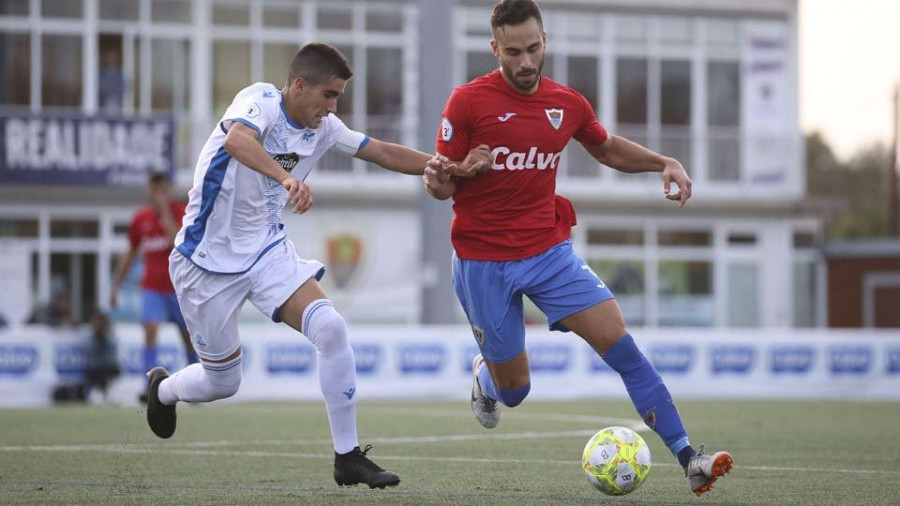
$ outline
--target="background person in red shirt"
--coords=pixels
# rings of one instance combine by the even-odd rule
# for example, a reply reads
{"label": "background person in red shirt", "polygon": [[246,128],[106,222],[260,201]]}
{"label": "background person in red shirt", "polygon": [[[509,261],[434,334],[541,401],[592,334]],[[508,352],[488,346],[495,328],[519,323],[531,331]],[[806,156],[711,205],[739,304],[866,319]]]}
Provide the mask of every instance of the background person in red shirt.
{"label": "background person in red shirt", "polygon": [[[527,295],[547,316],[551,330],[572,331],[584,339],[621,377],[639,414],[666,444],[684,470],[688,485],[697,496],[710,490],[717,479],[730,471],[733,461],[727,451],[708,455],[691,447],[682,420],[663,381],[627,332],[622,312],[608,287],[574,251],[569,232],[576,222],[573,204],[555,193],[556,174],[563,149],[574,138],[598,161],[621,172],[661,172],[664,196],[684,206],[691,194],[691,182],[682,164],[608,132],[600,125],[586,97],[541,75],[547,39],[538,5],[532,0],[499,0],[491,16],[492,50],[501,68],[455,89],[445,107],[435,148],[441,156],[429,162],[423,177],[428,192],[437,199],[454,198],[452,230],[454,287],[481,351],[473,360],[472,410],[483,427],[494,428],[499,421],[500,404],[515,408],[530,392],[530,369],[524,342],[523,295]],[[446,162],[463,159],[473,148],[485,154],[490,166],[483,174],[467,179],[452,179]],[[670,183],[676,183],[678,190],[670,193]]]}
{"label": "background person in red shirt", "polygon": [[[129,271],[139,252],[143,252],[144,267],[141,282],[141,307],[139,319],[144,329],[145,343],[143,358],[145,371],[157,366],[157,336],[159,324],[167,321],[177,324],[185,346],[187,363],[192,364],[198,361],[170,278],[168,257],[174,245],[174,239],[181,225],[186,206],[184,202],[171,199],[171,183],[166,173],[157,172],[150,175],[147,186],[147,194],[150,204],[139,208],[135,213],[129,229],[129,250],[119,258],[110,297],[110,307],[117,308],[119,287]],[[146,402],[146,391],[140,395],[141,402]]]}

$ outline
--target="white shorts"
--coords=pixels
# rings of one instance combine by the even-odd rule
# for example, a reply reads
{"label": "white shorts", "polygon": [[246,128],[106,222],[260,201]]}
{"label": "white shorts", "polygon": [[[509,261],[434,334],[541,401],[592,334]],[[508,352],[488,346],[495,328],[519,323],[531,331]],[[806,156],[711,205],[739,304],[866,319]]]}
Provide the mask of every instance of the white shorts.
{"label": "white shorts", "polygon": [[317,260],[303,260],[298,257],[292,242],[286,239],[263,255],[249,271],[241,274],[211,274],[198,267],[175,249],[170,255],[170,274],[182,312],[196,352],[201,358],[211,361],[223,360],[239,349],[240,343],[238,332],[239,311],[248,298],[256,308],[275,321],[280,321],[277,316],[278,310],[298,288],[310,278],[320,279],[324,273],[324,265]]}

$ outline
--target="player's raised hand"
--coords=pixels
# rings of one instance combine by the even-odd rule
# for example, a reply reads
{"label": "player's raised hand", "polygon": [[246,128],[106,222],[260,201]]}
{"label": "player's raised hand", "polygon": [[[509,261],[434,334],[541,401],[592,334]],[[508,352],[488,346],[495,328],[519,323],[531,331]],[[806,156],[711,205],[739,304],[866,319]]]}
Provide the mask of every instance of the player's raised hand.
{"label": "player's raised hand", "polygon": [[282,187],[288,192],[288,201],[294,213],[301,214],[307,211],[313,205],[313,197],[308,185],[289,174],[281,183]]}
{"label": "player's raised hand", "polygon": [[423,181],[425,186],[433,190],[439,190],[444,184],[450,180],[451,172],[459,167],[455,164],[449,163],[448,159],[441,155],[437,155],[426,163],[423,175]]}
{"label": "player's raised hand", "polygon": [[490,169],[492,162],[491,150],[489,146],[482,144],[471,150],[460,165],[451,170],[451,175],[459,177],[468,178],[484,172]]}
{"label": "player's raised hand", "polygon": [[[681,163],[673,158],[667,158],[662,174],[664,186],[663,192],[668,200],[679,201],[679,207],[683,207],[684,205],[691,196],[692,190],[692,183]],[[678,188],[678,192],[672,194],[670,188],[672,183],[676,184]]]}

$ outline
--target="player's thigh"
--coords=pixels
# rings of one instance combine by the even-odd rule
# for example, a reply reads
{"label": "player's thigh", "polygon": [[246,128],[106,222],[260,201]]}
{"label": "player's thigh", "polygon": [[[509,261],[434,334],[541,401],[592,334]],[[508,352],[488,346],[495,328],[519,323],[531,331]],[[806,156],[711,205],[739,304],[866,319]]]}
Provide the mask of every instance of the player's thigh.
{"label": "player's thigh", "polygon": [[220,362],[239,355],[240,341],[238,330],[238,322],[240,310],[250,290],[250,281],[247,274],[221,275],[210,274],[201,270],[181,255],[170,258],[170,271],[184,319],[194,348],[200,358],[208,362]]}
{"label": "player's thigh", "polygon": [[559,322],[565,327],[581,337],[598,353],[602,355],[620,338],[626,333],[624,318],[616,299],[609,299],[564,318]]}
{"label": "player's thigh", "polygon": [[570,241],[565,241],[534,259],[528,271],[540,274],[528,279],[525,292],[547,317],[550,329],[564,331],[573,330],[564,323],[568,317],[578,314],[606,301],[613,300],[613,295],[602,280],[593,272],[585,261],[574,252]]}
{"label": "player's thigh", "polygon": [[[315,260],[304,260],[299,258],[291,241],[287,240],[272,248],[250,271],[251,287],[249,299],[255,307],[275,322],[285,321],[300,331],[300,326],[295,326],[302,317],[303,311],[312,301],[326,297],[317,281],[324,275],[324,265]],[[291,321],[283,320],[285,316]]]}
{"label": "player's thigh", "polygon": [[492,363],[499,364],[511,361],[523,352],[525,336],[523,302],[521,294],[516,291],[515,285],[509,282],[504,273],[508,266],[506,262],[491,262],[460,259],[453,257],[453,280],[455,289],[469,321],[476,341],[485,360]]}

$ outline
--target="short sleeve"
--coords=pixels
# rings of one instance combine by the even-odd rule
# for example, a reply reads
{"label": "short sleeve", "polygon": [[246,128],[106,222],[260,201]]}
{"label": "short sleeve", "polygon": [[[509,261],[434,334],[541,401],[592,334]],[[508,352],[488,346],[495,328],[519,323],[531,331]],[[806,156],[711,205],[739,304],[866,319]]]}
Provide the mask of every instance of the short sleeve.
{"label": "short sleeve", "polygon": [[137,248],[140,244],[141,240],[140,233],[140,214],[135,214],[129,226],[128,233],[128,237],[129,243],[132,249]]}
{"label": "short sleeve", "polygon": [[598,146],[604,144],[609,135],[605,128],[598,122],[596,115],[592,107],[586,98],[582,94],[577,94],[582,112],[581,117],[583,118],[580,126],[573,135],[574,139],[584,144]]}
{"label": "short sleeve", "polygon": [[451,95],[446,104],[442,116],[436,140],[436,152],[452,160],[457,161],[463,160],[467,154],[469,149],[470,129],[471,121],[469,105],[458,88]]}
{"label": "short sleeve", "polygon": [[329,144],[329,150],[351,156],[355,156],[359,150],[366,146],[370,140],[369,136],[351,129],[346,126],[340,118],[333,114],[329,114],[326,119],[328,130],[327,137]]}
{"label": "short sleeve", "polygon": [[255,130],[259,138],[263,138],[263,133],[275,120],[280,113],[281,101],[280,92],[271,85],[256,84],[241,91],[236,97],[223,116],[220,126],[223,132],[227,133],[228,129],[236,122],[242,123]]}

